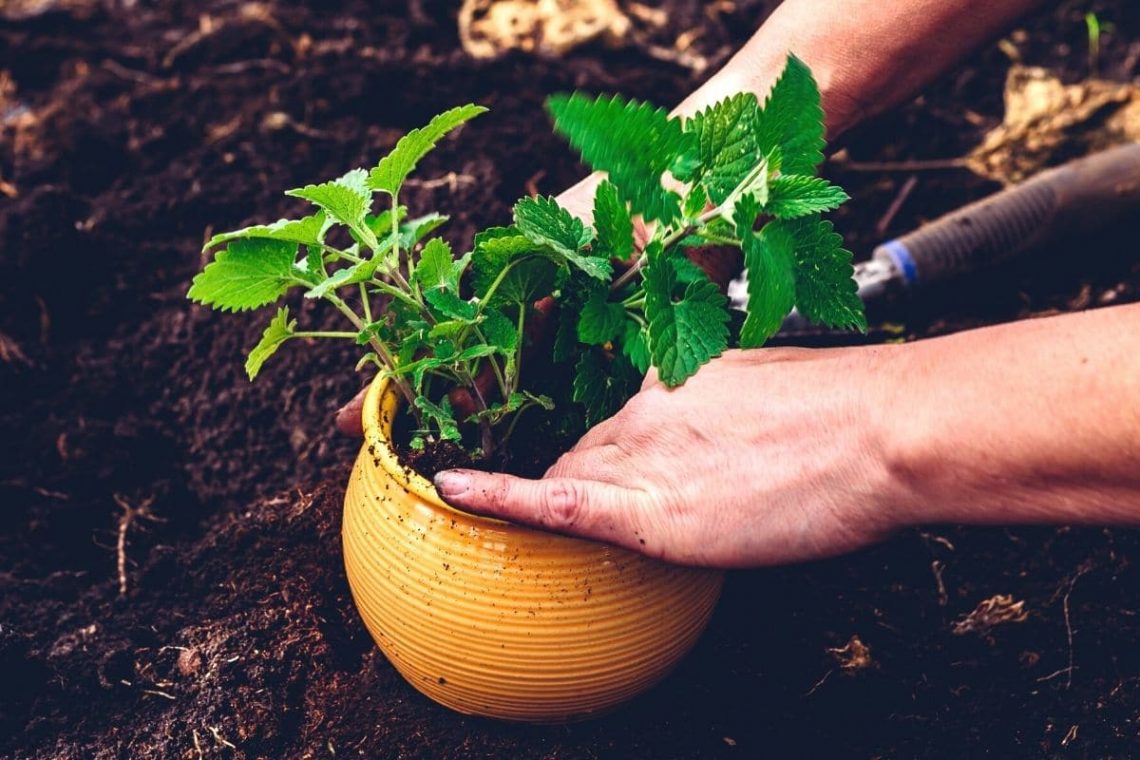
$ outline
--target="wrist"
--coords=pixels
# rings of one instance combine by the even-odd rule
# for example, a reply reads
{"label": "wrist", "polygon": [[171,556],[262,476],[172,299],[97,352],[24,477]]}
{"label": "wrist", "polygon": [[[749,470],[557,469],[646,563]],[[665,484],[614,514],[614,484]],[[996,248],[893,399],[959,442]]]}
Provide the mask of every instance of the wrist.
{"label": "wrist", "polygon": [[868,405],[873,449],[881,469],[882,482],[878,507],[883,513],[891,529],[910,528],[939,521],[938,515],[932,514],[930,485],[940,474],[935,463],[939,458],[933,455],[939,444],[929,435],[930,429],[915,420],[914,413],[924,407],[920,398],[926,382],[923,357],[915,355],[922,348],[921,344],[895,344],[882,354],[874,375],[876,382]]}

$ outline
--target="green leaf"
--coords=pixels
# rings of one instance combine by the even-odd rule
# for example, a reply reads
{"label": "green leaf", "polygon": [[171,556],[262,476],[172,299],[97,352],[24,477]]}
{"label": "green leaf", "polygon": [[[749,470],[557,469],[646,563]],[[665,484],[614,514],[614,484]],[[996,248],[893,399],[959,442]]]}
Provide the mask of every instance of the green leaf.
{"label": "green leaf", "polygon": [[608,302],[608,288],[599,288],[592,293],[583,306],[580,313],[577,328],[578,338],[583,344],[602,345],[615,339],[622,330],[625,319],[625,307],[619,302]]}
{"label": "green leaf", "polygon": [[424,293],[425,300],[433,307],[434,311],[446,318],[453,319],[474,320],[477,312],[477,306],[461,298],[453,292],[440,289],[431,289]]}
{"label": "green leaf", "polygon": [[630,203],[633,211],[648,221],[658,220],[667,225],[680,216],[680,197],[673,191],[664,189],[661,183],[664,173],[674,165],[678,158],[691,153],[692,136],[684,132],[678,119],[669,117],[664,109],[633,100],[627,101],[619,96],[591,98],[580,93],[550,97],[547,104],[554,118],[556,131],[564,135],[586,163],[596,170],[607,172],[611,181],[616,185],[622,198]]}
{"label": "green leaf", "polygon": [[814,175],[816,168],[823,160],[824,134],[823,120],[824,116],[820,103],[820,92],[809,69],[797,56],[789,55],[784,70],[774,86],[756,119],[755,135],[760,151],[766,155],[774,149],[780,149],[782,173],[790,174]]}
{"label": "green leaf", "polygon": [[581,220],[559,205],[553,197],[539,197],[523,197],[515,205],[513,211],[516,226],[520,233],[539,246],[549,246],[562,255],[567,256],[576,254],[590,242],[591,233]]}
{"label": "green leaf", "polygon": [[836,328],[867,329],[862,300],[857,295],[857,286],[853,278],[852,254],[843,248],[841,236],[834,232],[832,224],[815,216],[789,220],[775,220],[766,224],[760,236],[774,241],[779,237],[790,238],[795,258],[796,306],[803,315],[813,322]]}
{"label": "green leaf", "polygon": [[612,359],[599,349],[591,349],[583,352],[575,366],[572,394],[573,400],[584,405],[587,426],[592,426],[612,416],[628,399],[636,389],[638,378],[628,360],[621,356]]}
{"label": "green leaf", "polygon": [[[392,209],[388,208],[377,214],[365,213],[364,224],[373,234],[378,246],[385,250],[391,246],[392,225]],[[396,208],[398,223],[402,223],[407,215],[407,208],[401,205]],[[366,246],[370,243],[352,230],[351,235],[358,244]]]}
{"label": "green leaf", "polygon": [[699,156],[698,168],[690,179],[701,184],[714,204],[720,205],[764,157],[756,140],[755,126],[759,111],[756,97],[751,93],[741,93],[721,101],[715,105],[696,114],[686,122],[685,129],[696,136]]}
{"label": "green leaf", "polygon": [[216,254],[213,262],[194,278],[187,295],[193,301],[222,310],[242,311],[260,307],[276,300],[293,285],[298,284],[293,265],[298,245],[289,242],[255,238],[235,240]]}
{"label": "green leaf", "polygon": [[402,184],[418,163],[447,133],[476,116],[487,111],[484,107],[470,104],[448,110],[434,117],[426,126],[411,130],[398,141],[392,152],[381,160],[368,176],[369,189],[382,191],[394,196],[398,193]]}
{"label": "green leaf", "polygon": [[282,219],[268,225],[256,225],[229,232],[214,235],[205,245],[204,250],[210,249],[220,244],[234,240],[260,238],[291,242],[312,246],[316,246],[323,242],[324,235],[330,225],[330,220],[322,209],[315,214],[295,220]]}
{"label": "green leaf", "polygon": [[332,181],[287,191],[286,195],[305,199],[322,209],[333,219],[347,226],[362,241],[367,245],[374,248],[377,244],[376,236],[366,223],[366,216],[371,206],[372,195],[367,185],[367,173],[362,169],[355,169]]}
{"label": "green leaf", "polygon": [[466,418],[466,422],[477,422],[482,419],[489,419],[492,424],[496,424],[509,414],[515,413],[527,406],[536,405],[548,411],[554,410],[554,401],[547,396],[539,395],[524,391],[511,393],[506,401],[491,404],[487,409],[473,414]]}
{"label": "green leaf", "polygon": [[372,278],[380,262],[380,257],[378,256],[351,265],[338,270],[325,279],[319,282],[305,293],[305,298],[313,299],[323,297],[341,287],[368,281]]}
{"label": "green leaf", "polygon": [[425,290],[439,288],[458,293],[461,269],[453,258],[451,247],[447,242],[439,238],[433,238],[425,245],[411,276],[412,281]]}
{"label": "green leaf", "polygon": [[794,306],[796,294],[795,265],[793,248],[794,240],[781,233],[784,229],[766,226],[759,236],[752,230],[759,210],[753,196],[746,196],[737,204],[735,216],[737,234],[742,240],[749,296],[747,315],[740,331],[740,345],[744,348],[758,347],[778,331],[784,319]]}
{"label": "green leaf", "polygon": [[726,299],[714,283],[706,279],[687,284],[678,300],[673,297],[679,279],[673,262],[661,249],[660,244],[655,242],[646,249],[648,265],[644,269],[644,285],[646,292],[645,314],[649,322],[649,340],[651,359],[663,383],[670,387],[680,385],[710,359],[722,353],[728,342]]}
{"label": "green leaf", "polygon": [[416,407],[422,411],[429,420],[434,423],[439,431],[441,440],[460,441],[461,435],[449,400],[445,395],[440,404],[435,404],[425,397],[418,395],[414,402]]}
{"label": "green leaf", "polygon": [[245,363],[245,369],[250,380],[254,380],[266,360],[278,349],[280,345],[293,336],[296,320],[289,320],[287,307],[281,307],[266,328],[260,340],[249,353]]}
{"label": "green leaf", "polygon": [[632,220],[625,202],[621,200],[617,188],[612,182],[605,180],[599,184],[595,194],[594,203],[593,219],[597,237],[593,245],[593,252],[596,256],[626,260],[630,257],[634,250],[634,233]]}
{"label": "green leaf", "polygon": [[782,174],[771,179],[769,185],[769,197],[764,209],[766,213],[778,218],[796,218],[837,208],[850,197],[842,189],[821,178],[806,175]]}
{"label": "green leaf", "polygon": [[520,336],[514,322],[497,311],[491,310],[484,312],[480,330],[487,343],[506,356],[513,356],[517,350]]}
{"label": "green leaf", "polygon": [[683,215],[686,220],[694,220],[702,214],[708,204],[709,198],[705,189],[700,185],[694,185],[689,191],[685,198],[683,210]]}
{"label": "green leaf", "polygon": [[638,322],[629,319],[625,324],[622,342],[622,350],[631,363],[642,376],[646,373],[651,364],[651,359],[646,332]]}
{"label": "green leaf", "polygon": [[766,159],[762,159],[758,164],[754,166],[738,185],[729,192],[720,206],[722,218],[726,221],[731,221],[737,205],[744,196],[753,196],[758,207],[762,207],[766,204],[769,194],[769,167]]}
{"label": "green leaf", "polygon": [[538,246],[515,228],[496,227],[487,229],[476,235],[471,259],[472,275],[472,284],[475,294],[481,298],[486,298],[492,287],[496,288],[491,296],[492,302],[509,302],[527,305],[540,298],[550,294],[554,287],[556,263],[537,250]]}
{"label": "green leaf", "polygon": [[590,242],[592,231],[583,224],[581,220],[560,206],[553,197],[527,197],[520,200],[514,207],[514,217],[518,231],[541,250],[548,248],[563,260],[595,279],[608,280],[612,274],[612,266],[606,257],[580,252]]}
{"label": "green leaf", "polygon": [[400,246],[405,250],[411,250],[428,235],[437,229],[449,220],[449,216],[436,213],[431,213],[410,220],[400,225]]}

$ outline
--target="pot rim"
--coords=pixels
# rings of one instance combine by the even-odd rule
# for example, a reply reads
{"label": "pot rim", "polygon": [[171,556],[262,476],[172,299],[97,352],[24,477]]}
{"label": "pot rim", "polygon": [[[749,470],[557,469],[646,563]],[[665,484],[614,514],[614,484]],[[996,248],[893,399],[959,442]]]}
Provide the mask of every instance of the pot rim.
{"label": "pot rim", "polygon": [[434,508],[469,518],[501,526],[515,527],[513,523],[456,509],[442,500],[433,484],[417,472],[399,461],[389,435],[401,404],[399,393],[388,377],[380,373],[374,377],[367,390],[362,409],[362,423],[365,445],[375,464],[396,482],[400,487],[416,496]]}

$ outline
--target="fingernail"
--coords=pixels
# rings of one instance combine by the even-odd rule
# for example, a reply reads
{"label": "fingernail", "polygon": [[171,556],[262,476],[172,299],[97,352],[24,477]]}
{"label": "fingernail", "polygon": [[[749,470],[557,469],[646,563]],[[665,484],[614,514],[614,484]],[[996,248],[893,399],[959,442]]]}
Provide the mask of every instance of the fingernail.
{"label": "fingernail", "polygon": [[467,492],[470,487],[470,477],[465,473],[458,471],[443,471],[436,474],[434,478],[434,483],[437,490],[442,497],[446,498],[457,497]]}

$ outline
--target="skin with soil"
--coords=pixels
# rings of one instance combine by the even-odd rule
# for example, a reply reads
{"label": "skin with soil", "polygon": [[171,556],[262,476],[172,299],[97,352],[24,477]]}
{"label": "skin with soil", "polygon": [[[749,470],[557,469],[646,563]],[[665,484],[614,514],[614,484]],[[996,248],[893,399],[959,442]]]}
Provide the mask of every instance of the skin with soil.
{"label": "skin with soil", "polygon": [[[373,161],[405,131],[453,104],[475,100],[493,111],[423,162],[420,178],[456,178],[408,188],[408,206],[453,213],[447,236],[459,246],[476,228],[508,219],[510,204],[532,184],[557,193],[580,175],[569,150],[551,134],[540,104],[547,93],[579,87],[675,103],[703,77],[652,54],[687,29],[702,29],[694,48],[717,65],[753,31],[773,3],[669,2],[667,27],[645,31],[625,50],[591,46],[553,61],[521,56],[476,65],[459,51],[453,3],[233,3],[201,0],[156,6],[69,2],[28,17],[0,7],[0,424],[0,590],[0,758],[490,757],[1021,756],[1128,757],[1135,747],[1140,699],[1140,579],[1135,532],[1097,529],[943,529],[907,532],[868,552],[812,565],[732,574],[712,625],[690,658],[660,687],[611,716],[574,726],[522,727],[458,716],[419,697],[378,654],[352,607],[340,558],[340,500],[357,443],[332,433],[333,410],[360,387],[352,346],[289,346],[252,386],[241,371],[242,357],[262,331],[264,314],[222,319],[183,300],[209,228],[226,229],[301,209],[278,192]],[[1134,238],[1100,239],[1072,259],[1012,265],[962,289],[945,288],[883,311],[912,339],[1023,317],[1140,298]],[[868,162],[962,156],[999,120],[1006,57],[991,45],[928,91],[924,98],[844,138],[851,157]],[[835,218],[859,258],[884,236],[898,234],[995,188],[962,171],[925,171],[883,232],[875,229],[911,175],[853,172],[834,164],[827,171],[854,196]],[[1052,66],[1072,82],[1087,73],[1084,13],[1091,7],[1114,30],[1101,38],[1101,74],[1125,81],[1136,75],[1137,8],[1126,0],[1054,4],[1028,21],[1015,43],[1025,63]],[[953,624],[998,593],[1024,602],[1027,619],[958,635]]]}

